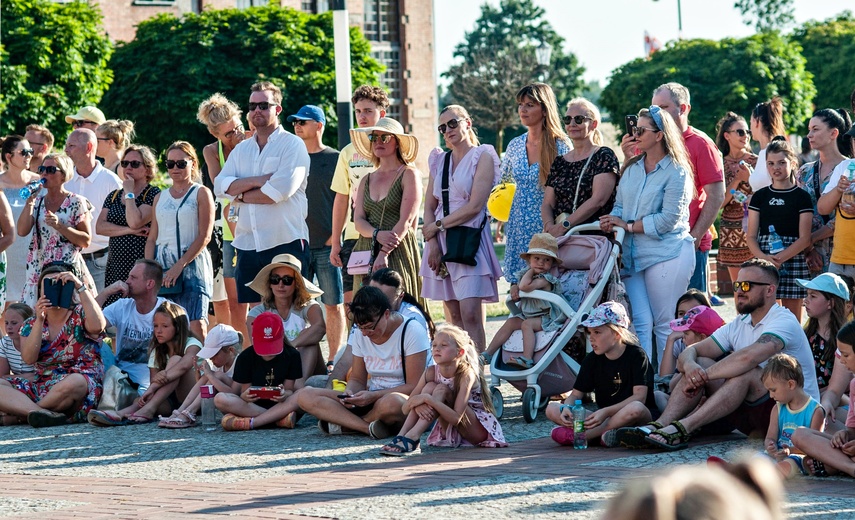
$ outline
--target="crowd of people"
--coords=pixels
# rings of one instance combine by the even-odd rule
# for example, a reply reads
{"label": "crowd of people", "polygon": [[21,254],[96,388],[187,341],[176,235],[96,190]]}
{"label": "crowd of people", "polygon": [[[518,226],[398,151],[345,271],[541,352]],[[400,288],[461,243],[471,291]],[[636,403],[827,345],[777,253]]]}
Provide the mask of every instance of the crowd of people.
{"label": "crowd of people", "polygon": [[[563,292],[557,239],[579,224],[598,224],[602,236],[624,230],[620,272],[627,299],[600,303],[581,323],[592,348],[581,363],[572,392],[546,409],[556,443],[573,444],[574,400],[595,396],[585,423],[588,441],[608,447],[680,449],[695,435],[733,431],[762,435],[783,476],[855,472],[855,414],[847,408],[855,361],[852,317],[855,219],[855,128],[846,109],[818,109],[808,123],[808,139],[817,159],[802,163],[785,135],[781,99],[758,103],[748,121],[731,111],[722,115],[714,140],[689,124],[691,93],[679,83],[663,83],[627,125],[618,154],[604,144],[598,107],[582,97],[568,101],[563,117],[552,89],[542,82],[525,85],[515,98],[524,133],[511,141],[503,157],[479,141],[467,108],[451,104],[437,115],[446,150],[430,151],[426,176],[418,170],[419,140],[386,114],[390,101],[381,87],[360,86],[352,97],[358,125],[342,152],[324,145],[325,112],[308,104],[282,122],[282,91],[269,81],[251,87],[245,122],[239,105],[216,93],[200,104],[197,117],[214,139],[199,155],[189,142],[177,140],[162,153],[168,184],[157,188],[158,153],[134,141],[134,122],[108,119],[94,106],[65,118],[71,127],[63,153],[53,152],[54,136],[38,123],[3,139],[0,185],[0,296],[4,304],[5,333],[0,341],[0,409],[3,425],[53,426],[82,420],[101,427],[156,422],[166,429],[198,425],[203,394],[214,393],[224,429],[294,428],[305,413],[315,416],[324,434],[360,433],[391,441],[380,449],[382,455],[401,456],[417,451],[424,432],[431,446],[507,446],[484,376],[484,367],[516,330],[522,330],[523,352],[507,362],[523,371],[534,367],[535,335],[563,328],[569,317],[531,291]],[[708,257],[720,209],[719,257],[732,279],[739,318],[726,324],[711,306]],[[493,248],[487,199],[502,180],[515,183],[503,263]],[[511,316],[494,339],[485,337],[484,304],[500,301],[497,282],[502,275],[510,284]],[[99,406],[105,381],[126,373],[136,395],[121,406]],[[442,301],[446,323],[434,327],[426,300]],[[319,346],[327,338],[328,358]]]}

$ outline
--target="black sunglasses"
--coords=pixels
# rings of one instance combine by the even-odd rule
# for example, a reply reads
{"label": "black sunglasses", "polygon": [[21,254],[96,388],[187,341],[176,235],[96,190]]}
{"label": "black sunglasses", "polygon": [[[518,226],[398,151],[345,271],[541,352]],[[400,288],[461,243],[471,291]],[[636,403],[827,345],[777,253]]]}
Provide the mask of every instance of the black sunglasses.
{"label": "black sunglasses", "polygon": [[655,132],[659,132],[661,130],[641,126],[637,126],[633,128],[633,133],[636,137],[640,137],[641,136],[647,131]]}
{"label": "black sunglasses", "polygon": [[74,127],[82,127],[88,124],[97,124],[95,123],[90,121],[84,120],[75,120],[70,124]]}
{"label": "black sunglasses", "polygon": [[176,168],[183,169],[187,167],[188,165],[192,163],[192,159],[183,159],[178,161],[170,160],[166,160],[165,163],[167,169],[171,169]]}
{"label": "black sunglasses", "polygon": [[737,281],[732,284],[734,291],[749,292],[753,286],[768,286],[772,284],[768,283],[749,281]]}
{"label": "black sunglasses", "polygon": [[309,121],[307,120],[295,120],[291,123],[293,123],[293,126],[303,126]]}
{"label": "black sunglasses", "polygon": [[124,168],[128,168],[129,166],[133,168],[138,168],[144,163],[141,161],[137,160],[125,161],[127,160],[122,160],[121,162],[120,160],[120,165]]}
{"label": "black sunglasses", "polygon": [[278,106],[278,103],[264,102],[248,102],[248,111],[251,112],[257,109],[264,111],[268,110],[272,106]]}
{"label": "black sunglasses", "polygon": [[563,116],[563,123],[566,125],[570,125],[572,121],[577,125],[581,125],[588,120],[592,120],[592,118],[585,116],[580,115],[574,116],[568,116]]}
{"label": "black sunglasses", "polygon": [[454,119],[444,124],[440,124],[437,128],[440,134],[445,134],[448,129],[455,129],[459,127],[460,123],[466,119]]}
{"label": "black sunglasses", "polygon": [[750,130],[746,130],[739,128],[741,129],[737,129],[728,131],[728,133],[737,133],[739,137],[745,137],[746,135],[750,136],[751,134]]}
{"label": "black sunglasses", "polygon": [[55,166],[39,166],[37,170],[39,174],[47,174],[51,175],[56,173],[62,170]]}
{"label": "black sunglasses", "polygon": [[270,285],[279,285],[280,282],[285,284],[286,286],[290,286],[295,282],[295,277],[287,275],[278,276],[274,274],[269,276],[269,281]]}
{"label": "black sunglasses", "polygon": [[19,152],[22,157],[30,157],[34,155],[34,150],[32,149],[21,149]]}
{"label": "black sunglasses", "polygon": [[372,134],[374,133],[368,135],[369,142],[373,142],[378,141],[384,144],[388,143],[394,138],[394,134]]}

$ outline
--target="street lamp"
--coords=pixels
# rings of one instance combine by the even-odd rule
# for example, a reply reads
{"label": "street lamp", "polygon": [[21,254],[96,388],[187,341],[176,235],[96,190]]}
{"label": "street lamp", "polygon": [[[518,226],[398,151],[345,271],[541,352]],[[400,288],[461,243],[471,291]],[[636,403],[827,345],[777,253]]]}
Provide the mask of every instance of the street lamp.
{"label": "street lamp", "polygon": [[548,77],[550,60],[552,51],[552,46],[548,43],[544,41],[535,49],[536,61],[542,70],[541,79],[544,80]]}
{"label": "street lamp", "polygon": [[350,142],[349,131],[351,127],[351,115],[352,111],[350,98],[352,93],[349,30],[349,16],[345,0],[334,0],[330,2],[333,11],[334,33],[334,44],[337,110],[339,130],[338,140],[339,150]]}

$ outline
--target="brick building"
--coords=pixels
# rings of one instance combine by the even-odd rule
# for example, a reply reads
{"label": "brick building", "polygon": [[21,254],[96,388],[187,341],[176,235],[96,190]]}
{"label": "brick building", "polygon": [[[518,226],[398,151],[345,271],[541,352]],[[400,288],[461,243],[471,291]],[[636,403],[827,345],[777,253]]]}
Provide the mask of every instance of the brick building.
{"label": "brick building", "polygon": [[[438,136],[435,128],[438,110],[437,89],[435,67],[433,0],[349,0],[347,4],[351,25],[360,27],[372,46],[372,56],[387,67],[380,79],[381,84],[389,93],[392,104],[388,115],[399,120],[407,131],[416,135],[420,141],[420,151],[418,165],[423,172],[427,173],[427,155],[432,148],[438,145]],[[201,10],[237,7],[242,8],[267,4],[265,0],[91,0],[97,2],[104,14],[104,25],[107,33],[114,41],[127,41],[134,38],[136,25],[144,20],[161,13],[169,13],[178,16],[187,13],[197,13]],[[329,10],[330,0],[280,0],[281,5],[312,13],[321,13]]]}

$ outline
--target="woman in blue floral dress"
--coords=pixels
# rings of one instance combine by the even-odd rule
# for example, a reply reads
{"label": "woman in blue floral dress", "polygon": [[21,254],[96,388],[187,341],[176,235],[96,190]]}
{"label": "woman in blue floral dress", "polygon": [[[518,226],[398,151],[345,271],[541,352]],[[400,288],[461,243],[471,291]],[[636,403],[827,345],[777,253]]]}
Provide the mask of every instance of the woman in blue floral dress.
{"label": "woman in blue floral dress", "polygon": [[517,272],[527,267],[520,254],[525,253],[533,235],[543,230],[540,208],[543,202],[546,180],[555,157],[566,154],[569,150],[568,139],[563,129],[555,96],[550,86],[542,83],[534,83],[521,88],[516,97],[521,124],[528,129],[526,133],[513,139],[509,144],[502,163],[502,174],[505,179],[512,177],[516,184],[516,190],[507,225],[507,241],[503,270],[506,280],[511,283],[511,297],[518,300]]}

